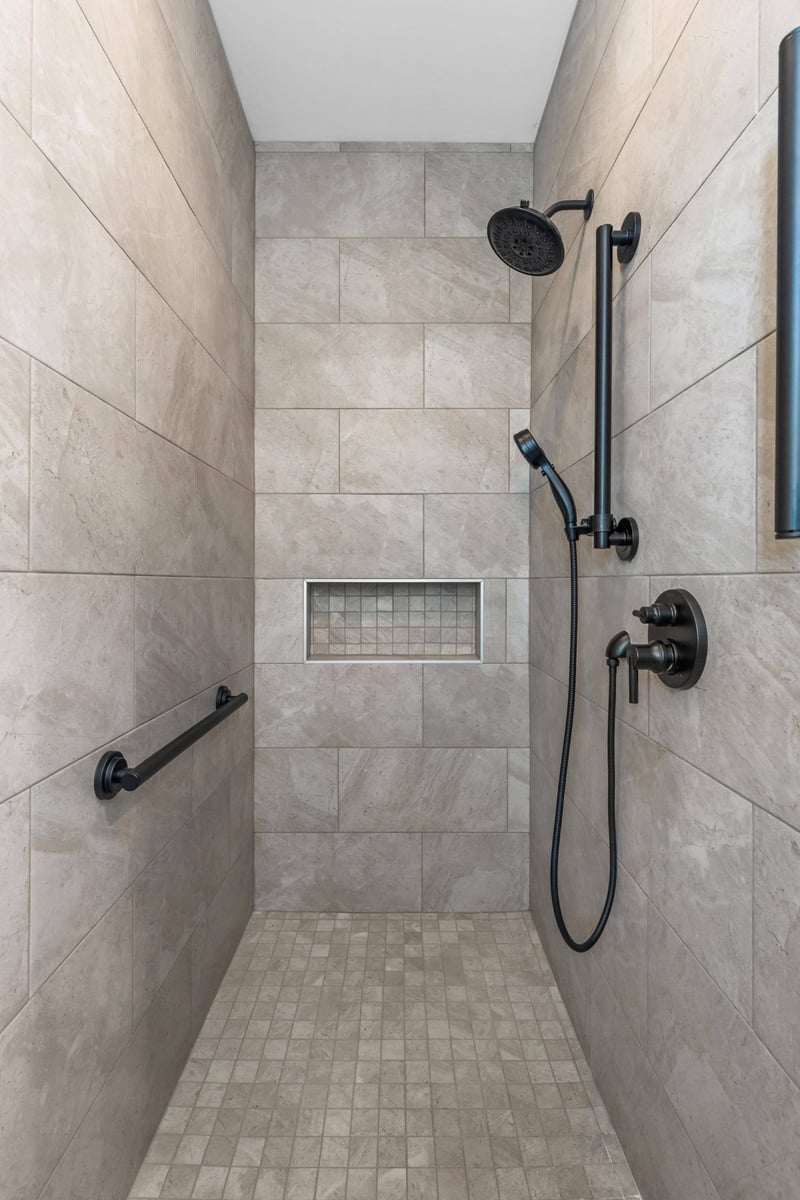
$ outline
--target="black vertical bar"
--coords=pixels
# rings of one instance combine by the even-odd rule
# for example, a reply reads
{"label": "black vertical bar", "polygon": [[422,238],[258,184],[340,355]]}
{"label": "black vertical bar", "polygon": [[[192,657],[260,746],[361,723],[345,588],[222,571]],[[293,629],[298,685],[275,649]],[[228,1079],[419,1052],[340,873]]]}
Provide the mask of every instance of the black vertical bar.
{"label": "black vertical bar", "polygon": [[612,349],[611,340],[612,318],[612,225],[605,224],[598,227],[596,234],[595,392],[595,420],[594,439],[595,459],[593,532],[595,549],[609,548],[612,523],[610,507],[611,402],[612,386]]}
{"label": "black vertical bar", "polygon": [[800,537],[800,27],[786,35],[780,44],[779,69],[777,280],[776,383],[775,462],[775,537],[779,539]]}

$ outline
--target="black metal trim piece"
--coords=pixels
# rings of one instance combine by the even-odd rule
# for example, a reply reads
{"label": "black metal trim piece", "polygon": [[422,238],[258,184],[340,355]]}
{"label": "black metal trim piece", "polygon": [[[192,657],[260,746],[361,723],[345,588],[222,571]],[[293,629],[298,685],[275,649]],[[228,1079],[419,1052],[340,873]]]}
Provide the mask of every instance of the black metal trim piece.
{"label": "black metal trim piece", "polygon": [[197,741],[248,702],[249,696],[243,692],[234,696],[224,684],[217,689],[215,711],[204,718],[134,767],[129,767],[124,755],[118,750],[107,751],[100,759],[95,770],[94,791],[97,798],[103,800],[112,799],[121,790],[134,791]]}
{"label": "black metal trim piece", "polygon": [[779,52],[777,267],[776,368],[774,526],[776,540],[800,537],[800,27],[783,37]]}

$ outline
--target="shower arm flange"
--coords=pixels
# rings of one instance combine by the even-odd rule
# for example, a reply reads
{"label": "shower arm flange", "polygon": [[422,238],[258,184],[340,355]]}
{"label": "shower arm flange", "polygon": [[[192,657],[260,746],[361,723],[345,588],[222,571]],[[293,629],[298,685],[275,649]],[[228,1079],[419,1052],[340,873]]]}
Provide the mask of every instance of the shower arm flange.
{"label": "shower arm flange", "polygon": [[565,211],[582,211],[584,214],[584,220],[587,222],[593,210],[595,195],[593,189],[589,189],[584,200],[579,200],[559,201],[550,206],[544,211],[544,215],[550,220],[555,213]]}

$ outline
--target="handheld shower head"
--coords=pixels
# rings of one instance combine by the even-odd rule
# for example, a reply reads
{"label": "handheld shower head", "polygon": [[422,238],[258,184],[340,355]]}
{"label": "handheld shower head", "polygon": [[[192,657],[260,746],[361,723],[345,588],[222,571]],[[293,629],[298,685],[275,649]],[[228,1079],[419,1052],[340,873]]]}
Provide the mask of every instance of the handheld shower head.
{"label": "handheld shower head", "polygon": [[513,435],[515,443],[532,468],[539,469],[549,484],[555,500],[564,520],[566,537],[571,542],[577,541],[580,533],[574,500],[570,490],[529,430],[525,429]]}
{"label": "handheld shower head", "polygon": [[487,227],[487,236],[494,251],[505,264],[518,272],[533,276],[543,276],[554,272],[562,265],[565,255],[563,240],[557,227],[550,218],[557,212],[567,210],[583,210],[585,220],[591,214],[595,194],[590,190],[585,200],[557,202],[542,213],[531,208],[528,201],[521,201],[519,206],[501,209],[490,218]]}

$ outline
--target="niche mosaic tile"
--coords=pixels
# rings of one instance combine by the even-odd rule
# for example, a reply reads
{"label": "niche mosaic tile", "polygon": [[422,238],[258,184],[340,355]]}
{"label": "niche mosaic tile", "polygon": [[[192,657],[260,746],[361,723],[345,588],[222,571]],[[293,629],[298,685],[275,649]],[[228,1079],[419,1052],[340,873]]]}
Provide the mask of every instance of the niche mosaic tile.
{"label": "niche mosaic tile", "polygon": [[307,586],[307,657],[311,660],[378,658],[397,659],[466,660],[481,661],[481,581],[450,581],[432,582],[308,581]]}

